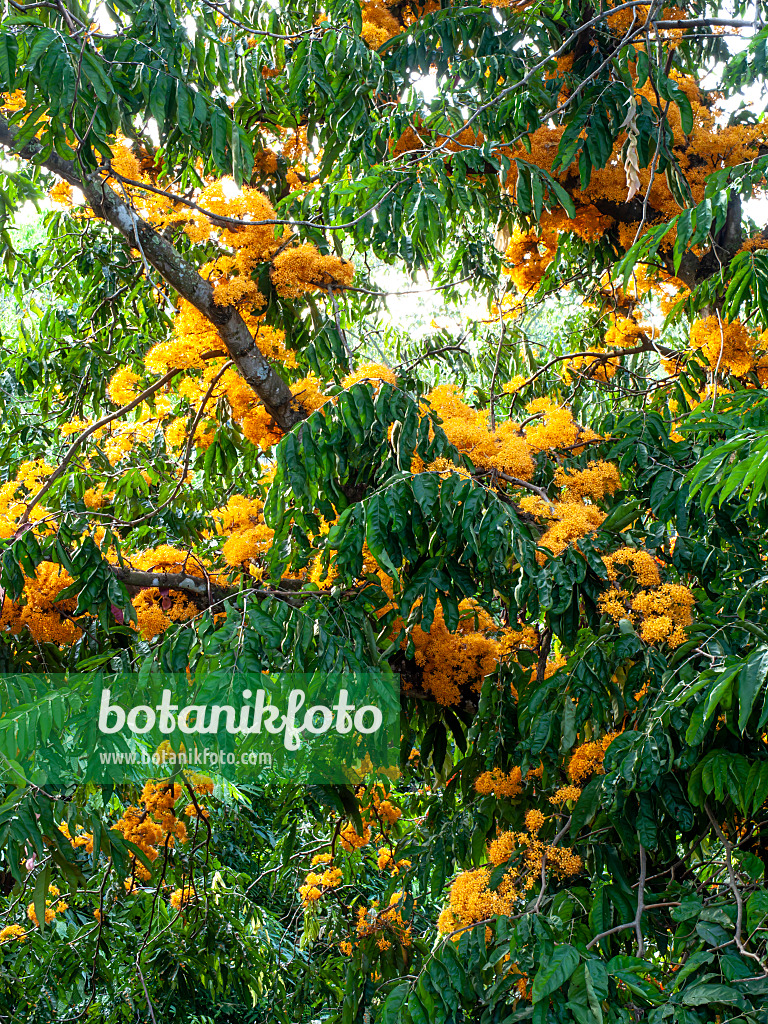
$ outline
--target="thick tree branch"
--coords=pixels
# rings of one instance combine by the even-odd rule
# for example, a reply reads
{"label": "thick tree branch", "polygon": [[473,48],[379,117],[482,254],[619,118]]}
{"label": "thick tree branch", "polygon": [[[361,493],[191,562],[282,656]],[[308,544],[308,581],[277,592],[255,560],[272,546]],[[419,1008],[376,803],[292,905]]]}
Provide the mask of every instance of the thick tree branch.
{"label": "thick tree branch", "polygon": [[42,145],[35,139],[17,149],[15,131],[4,118],[0,118],[0,145],[24,159],[46,168],[81,190],[95,215],[117,228],[131,247],[139,250],[144,257],[173,288],[215,326],[226,347],[228,354],[282,430],[289,430],[305,416],[304,412],[292,395],[289,387],[275,371],[260,351],[239,312],[231,306],[219,306],[214,302],[212,285],[199,275],[196,268],[144,220],[103,181],[99,173],[82,174],[73,162],[65,160],[54,152],[44,154]]}
{"label": "thick tree branch", "polygon": [[137,570],[122,566],[111,566],[115,578],[127,586],[141,589],[148,588],[155,588],[179,591],[195,599],[204,601],[206,605],[216,605],[238,593],[237,588],[221,587],[204,578],[190,575],[184,572],[179,573],[157,572]]}
{"label": "thick tree branch", "polygon": [[[226,600],[236,596],[240,591],[238,587],[230,587],[212,583],[210,579],[182,572],[176,573],[138,570],[125,566],[110,566],[116,579],[135,591],[148,588],[177,591],[191,597],[199,606],[207,608],[222,604]],[[298,581],[291,579],[282,580],[279,587],[272,588],[266,587],[249,589],[248,593],[260,597],[269,597],[276,598],[297,607],[310,598],[328,592],[316,590],[297,592],[295,585]]]}
{"label": "thick tree branch", "polygon": [[[741,196],[735,192],[729,200],[725,223],[723,227],[712,240],[711,248],[699,259],[690,249],[685,253],[680,267],[676,275],[691,289],[714,274],[720,272],[728,266],[742,245],[742,209]],[[666,261],[670,272],[674,272],[670,255]]]}

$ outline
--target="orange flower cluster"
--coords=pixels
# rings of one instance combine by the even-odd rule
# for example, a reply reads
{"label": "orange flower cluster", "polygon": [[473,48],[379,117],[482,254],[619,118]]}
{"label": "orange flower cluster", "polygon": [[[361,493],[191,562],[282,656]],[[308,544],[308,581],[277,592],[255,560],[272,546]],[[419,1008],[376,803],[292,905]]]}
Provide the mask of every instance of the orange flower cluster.
{"label": "orange flower cluster", "polygon": [[493,794],[498,798],[506,798],[513,799],[521,793],[523,788],[523,781],[521,769],[516,766],[507,774],[498,768],[483,773],[475,780],[475,790],[481,795],[488,795]]}
{"label": "orange flower cluster", "polygon": [[550,803],[557,805],[569,802],[575,802],[580,797],[582,790],[578,786],[572,785],[566,785],[558,789],[553,796],[549,797]]}
{"label": "orange flower cluster", "polygon": [[[556,555],[562,553],[568,546],[598,529],[607,516],[598,507],[581,502],[573,501],[554,502],[551,506],[536,496],[524,496],[519,503],[521,508],[526,512],[544,521],[547,526],[538,543]],[[542,552],[538,552],[537,557],[539,564],[544,564],[547,556]]]}
{"label": "orange flower cluster", "polygon": [[358,798],[361,804],[360,812],[363,829],[362,835],[357,833],[354,825],[350,823],[343,828],[339,834],[342,848],[349,852],[362,848],[370,842],[372,833],[372,826],[377,829],[377,833],[383,836],[395,825],[402,815],[401,809],[392,803],[382,783],[376,783],[369,788],[358,787]]}
{"label": "orange flower cluster", "polygon": [[615,464],[599,460],[589,462],[586,469],[581,470],[558,467],[555,473],[554,482],[557,487],[563,488],[563,500],[569,502],[584,500],[601,501],[608,495],[612,495],[621,487],[618,469]]}
{"label": "orange flower cluster", "polygon": [[56,599],[61,592],[73,584],[74,580],[64,568],[54,563],[45,561],[37,566],[35,577],[24,576],[24,590],[21,603],[16,603],[3,594],[0,627],[17,635],[26,628],[37,642],[48,642],[64,645],[72,644],[83,634],[71,617],[77,605],[77,598]]}
{"label": "orange flower cluster", "polygon": [[131,625],[140,632],[144,639],[150,640],[166,631],[173,622],[182,622],[187,621],[199,614],[199,610],[191,600],[184,595],[175,592],[172,598],[168,592],[163,596],[158,588],[145,588],[132,601],[138,621]]}
{"label": "orange flower cluster", "polygon": [[511,8],[518,11],[523,11],[532,5],[533,0],[481,0],[482,6],[490,6],[501,9],[506,9]]}
{"label": "orange flower cluster", "polygon": [[418,625],[414,626],[411,635],[415,649],[414,660],[422,668],[424,686],[440,704],[447,706],[460,703],[462,690],[480,692],[484,679],[495,670],[500,661],[522,647],[528,648],[535,647],[538,637],[532,628],[520,630],[497,626],[490,615],[474,602],[468,600],[460,602],[459,609],[461,616],[457,632],[451,633],[446,626],[441,608],[436,609],[433,623],[428,634]]}
{"label": "orange flower cluster", "polygon": [[661,582],[658,563],[648,552],[640,549],[621,548],[603,558],[609,580],[614,583],[629,573],[643,587],[649,588],[659,586]]}
{"label": "orange flower cluster", "polygon": [[[611,233],[611,244],[627,249],[643,234],[679,213],[680,206],[665,176],[654,173],[652,166],[640,168],[631,116],[646,101],[660,117],[659,99],[650,81],[635,90],[636,107],[629,110],[628,130],[619,137],[604,167],[592,170],[589,184],[582,190],[577,158],[556,176],[575,204],[574,217],[559,209],[543,212],[534,230],[514,228],[505,250],[505,270],[517,293],[505,296],[500,315],[516,315],[521,302],[537,293],[554,259],[561,235],[572,234],[591,244]],[[721,112],[700,89],[695,79],[672,70],[671,76],[690,102],[694,124],[688,135],[683,129],[680,112],[674,103],[668,109],[672,148],[694,205],[704,200],[706,180],[713,170],[753,161],[765,141],[765,125],[724,125]],[[617,295],[620,289],[611,288],[614,300],[602,308],[610,317],[604,340],[605,349],[635,348],[652,340],[656,332],[642,321],[635,306],[641,296],[652,292],[665,315],[690,293],[683,283],[661,267],[638,267],[634,274],[634,297]],[[693,327],[690,347],[701,351],[712,369],[718,365],[740,377],[755,368],[768,379],[768,365],[755,365],[755,339],[741,325],[722,331],[715,319],[710,317]],[[550,173],[565,127],[545,123],[523,143],[498,150],[513,162],[505,186],[514,197],[517,187],[516,158]],[[568,382],[578,375],[605,382],[616,374],[621,358],[618,354],[608,358],[602,345],[563,363],[561,373]],[[554,61],[547,77],[562,81],[561,101],[569,94],[572,54]],[[644,20],[648,7],[611,14],[607,22],[616,32],[623,32],[634,19]],[[631,177],[630,200],[635,193],[646,198],[642,220],[627,210],[628,189]],[[663,249],[673,246],[676,234],[672,230],[661,244]],[[663,34],[673,47],[678,40],[674,31]],[[668,362],[664,367],[673,376],[681,367]]]}
{"label": "orange flower cluster", "polygon": [[462,452],[467,454],[478,469],[496,469],[515,477],[527,480],[531,479],[534,468],[531,447],[519,430],[519,425],[509,420],[499,424],[495,431],[490,431],[487,412],[473,409],[463,401],[454,385],[439,385],[427,397],[428,403],[441,418],[443,429],[451,442]]}
{"label": "orange flower cluster", "polygon": [[362,6],[362,23],[361,38],[373,49],[378,49],[387,41],[400,33],[402,27],[396,18],[389,9],[390,5],[394,5],[395,0],[368,0]]}
{"label": "orange flower cluster", "polygon": [[[318,288],[341,290],[351,284],[355,269],[351,263],[335,256],[323,256],[313,244],[295,245],[286,249],[292,233],[276,223],[275,209],[263,193],[249,186],[236,187],[232,179],[209,180],[196,197],[200,209],[191,209],[168,198],[121,183],[141,215],[158,228],[180,223],[194,243],[213,241],[222,251],[201,268],[201,274],[213,284],[215,303],[237,307],[262,354],[289,367],[297,366],[294,353],[286,349],[284,332],[265,324],[260,314],[266,302],[253,277],[260,266],[270,263],[273,285],[281,296],[295,299]],[[200,404],[225,358],[220,337],[211,322],[186,300],[180,300],[172,338],[159,342],[143,358],[148,373],[163,374],[172,368],[198,372],[167,390],[155,415],[142,405],[131,423],[112,425],[105,449],[113,464],[128,455],[138,443],[147,443],[163,420],[181,400]],[[218,382],[208,401],[213,405],[222,396],[230,403],[234,418],[251,442],[267,449],[281,437],[268,413],[237,371],[231,368]],[[144,184],[152,184],[158,172],[151,160],[140,159],[125,139],[119,137],[113,142],[112,177],[119,175]],[[286,161],[309,160],[305,129],[292,133],[281,130],[274,136]],[[112,400],[123,405],[135,397],[138,375],[125,367],[117,372],[108,390]],[[188,437],[188,418],[185,411],[163,427],[169,455],[180,452]],[[256,169],[267,176],[277,170],[277,153],[266,149],[257,156]],[[207,447],[215,436],[215,424],[201,421],[194,440],[197,447]],[[324,402],[317,400],[317,390],[309,380],[301,382],[300,391],[315,390],[313,395],[302,395],[302,404],[310,411]],[[295,172],[288,170],[289,184],[302,187]]]}
{"label": "orange flower cluster", "polygon": [[527,231],[516,227],[511,236],[504,254],[504,272],[512,281],[522,296],[529,296],[537,291],[547,269],[554,258],[558,243],[558,235],[554,229],[543,229],[539,231]]}
{"label": "orange flower cluster", "polygon": [[599,599],[600,610],[617,622],[627,620],[636,628],[641,638],[647,643],[664,642],[671,647],[677,647],[686,640],[685,626],[691,625],[694,596],[688,588],[679,584],[662,583],[657,563],[646,551],[622,548],[603,559],[611,583],[621,582],[621,586],[611,586]]}
{"label": "orange flower cluster", "polygon": [[[308,581],[314,588],[327,590],[331,588],[338,577],[338,571],[332,563],[326,567],[325,561],[326,555],[325,551],[320,551],[315,558],[312,563],[308,577]],[[325,537],[329,532],[332,524],[326,521],[322,521],[319,537]]]}
{"label": "orange flower cluster", "polygon": [[[246,282],[258,264],[269,261],[289,234],[285,226],[275,225],[276,213],[271,203],[263,193],[246,185],[238,189],[231,179],[225,178],[209,182],[202,190],[197,200],[200,207],[219,218],[226,218],[226,222],[210,218],[201,212],[188,210],[176,214],[176,218],[185,220],[185,230],[193,242],[207,241],[214,236],[223,246],[234,251],[234,256],[226,267],[211,267],[212,274],[221,284],[223,276],[230,280],[232,273]],[[276,229],[283,238],[276,237]]]}
{"label": "orange flower cluster", "polygon": [[197,895],[195,888],[190,882],[175,890],[169,898],[169,902],[172,907],[178,910],[196,899]]}
{"label": "orange flower cluster", "polygon": [[467,455],[479,470],[495,470],[526,481],[532,480],[534,466],[533,459],[538,452],[569,448],[578,449],[600,438],[594,432],[577,424],[568,410],[547,398],[536,398],[525,407],[530,421],[524,428],[510,419],[496,424],[496,430],[490,431],[488,412],[473,409],[465,403],[454,385],[439,385],[427,395],[427,403],[439,416],[446,435],[459,451]]}
{"label": "orange flower cluster", "polygon": [[[152,863],[158,858],[160,848],[171,848],[177,841],[183,843],[187,840],[187,826],[176,816],[175,805],[182,794],[181,785],[148,781],[141,792],[142,809],[132,806],[127,807],[114,827],[123,834],[124,838],[137,846]],[[152,875],[143,863],[131,855],[133,871],[136,877],[147,881]]]}
{"label": "orange flower cluster", "polygon": [[[712,370],[721,374],[729,372],[738,377],[743,377],[755,368],[757,361],[756,350],[766,339],[762,336],[758,337],[754,335],[739,321],[725,322],[713,315],[693,322],[690,333],[690,346],[693,351],[700,350]],[[768,382],[768,374],[765,367],[760,367],[766,374],[766,380],[761,380],[761,384]]]}
{"label": "orange flower cluster", "polygon": [[575,377],[582,377],[588,380],[606,382],[614,377],[620,364],[620,357],[606,353],[598,347],[585,349],[585,351],[562,363],[561,370],[561,376],[566,383],[570,383]]}
{"label": "orange flower cluster", "polygon": [[565,787],[557,792],[556,797],[561,796],[565,799],[571,799],[573,796],[562,796],[566,791],[573,792],[593,774],[603,774],[603,763],[605,754],[612,741],[618,736],[618,731],[607,734],[597,741],[586,742],[578,747],[574,752],[569,762],[567,770],[568,775],[576,785],[575,787]]}
{"label": "orange flower cluster", "polygon": [[[525,820],[526,832],[504,832],[491,842],[488,849],[489,866],[460,874],[452,884],[449,897],[449,906],[440,913],[437,929],[443,934],[452,933],[494,917],[512,915],[540,878],[544,855],[549,868],[560,877],[569,877],[579,873],[583,865],[582,859],[569,848],[553,846],[540,839],[538,835],[546,820],[540,811],[533,809],[527,812]],[[512,862],[495,889],[488,887],[494,868]]]}
{"label": "orange flower cluster", "polygon": [[277,255],[273,261],[271,275],[272,282],[279,294],[286,298],[298,298],[317,289],[340,291],[351,285],[354,275],[354,267],[352,263],[336,256],[322,255],[314,245],[306,243],[288,249]]}
{"label": "orange flower cluster", "polygon": [[546,397],[540,397],[527,404],[526,411],[530,417],[538,417],[525,428],[525,436],[528,443],[535,452],[554,452],[565,449],[569,449],[575,452],[583,451],[589,443],[603,439],[591,429],[580,426],[575,422],[569,410]]}
{"label": "orange flower cluster", "polygon": [[[25,91],[20,88],[10,93],[0,93],[0,108],[6,117],[15,115],[27,106],[27,97]],[[39,107],[36,116],[36,123],[40,126],[35,135],[39,139],[43,130],[43,125],[51,120],[47,114],[39,113]],[[26,114],[20,121],[19,124],[25,124],[30,114]]]}
{"label": "orange flower cluster", "polygon": [[544,769],[543,764],[540,763],[538,767],[529,769],[523,778],[521,769],[515,765],[508,773],[499,768],[484,772],[476,779],[474,789],[482,796],[493,794],[497,799],[501,798],[514,799],[522,792],[524,784],[529,784],[535,780],[542,780]]}
{"label": "orange flower cluster", "polygon": [[340,839],[342,847],[349,853],[356,849],[360,849],[367,845],[370,841],[371,835],[371,828],[369,824],[364,824],[362,834],[358,834],[354,825],[351,822],[340,831]]}
{"label": "orange flower cluster", "polygon": [[58,825],[59,830],[72,844],[75,848],[82,847],[86,853],[93,853],[93,835],[80,828],[74,837],[71,834],[68,824],[64,822]]}
{"label": "orange flower cluster", "polygon": [[362,365],[355,371],[345,376],[342,380],[342,388],[347,389],[360,382],[370,382],[378,394],[380,382],[388,383],[393,387],[397,385],[397,376],[391,368],[380,364],[368,363]]}
{"label": "orange flower cluster", "polygon": [[[591,461],[585,470],[575,470],[559,467],[556,471],[554,483],[562,489],[562,500],[548,502],[536,495],[525,495],[518,500],[523,511],[541,520],[546,527],[538,543],[557,555],[581,538],[598,529],[606,517],[605,513],[593,503],[615,493],[620,487],[619,471],[613,464],[602,461]],[[547,556],[541,551],[536,558],[543,565]]]}
{"label": "orange flower cluster", "polygon": [[[693,128],[689,136],[683,130],[678,108],[673,104],[669,109],[669,123],[673,133],[673,149],[690,188],[694,204],[703,200],[706,179],[712,169],[734,165],[753,159],[764,136],[764,127],[739,125],[724,127],[718,120],[720,112],[707,102],[693,77],[680,75],[674,69],[670,74],[690,101],[693,112]],[[581,190],[576,160],[558,176],[575,201],[578,212],[600,200],[607,200],[622,205],[626,202],[627,190],[624,161],[621,151],[626,139],[619,138],[613,153],[602,169],[592,171],[590,182],[585,190]],[[515,155],[549,171],[564,128],[544,125],[530,136],[530,154],[520,143],[515,150]],[[659,218],[672,218],[679,212],[679,207],[663,175],[652,176],[651,167],[638,169],[641,194],[648,193],[650,207]],[[621,244],[625,247],[631,246],[640,223],[622,222],[619,232]],[[637,99],[644,98],[656,109],[658,100],[649,81],[636,92]],[[617,17],[633,17],[633,11],[618,12]],[[611,227],[611,217],[604,220],[603,233]],[[566,223],[557,230],[576,230]]]}
{"label": "orange flower cluster", "polygon": [[269,548],[273,535],[273,530],[266,525],[263,518],[263,501],[259,497],[250,498],[240,495],[232,495],[226,506],[214,513],[214,519],[221,534],[229,536],[223,547],[222,552],[227,564],[233,567],[248,567],[252,570],[257,568],[256,564]]}
{"label": "orange flower cluster", "polygon": [[[68,908],[68,903],[57,899],[60,895],[60,891],[56,885],[49,885],[47,896],[45,903],[45,924],[51,923],[58,914],[65,912]],[[27,911],[27,915],[29,919],[36,927],[40,927],[34,903],[28,904]],[[13,935],[18,936],[18,931],[15,931]],[[19,926],[15,926],[17,930]]]}
{"label": "orange flower cluster", "polygon": [[632,318],[616,315],[610,318],[610,325],[606,331],[604,339],[606,346],[617,348],[631,348],[642,342],[645,336],[653,336],[655,330],[645,327]]}
{"label": "orange flower cluster", "polygon": [[0,930],[0,944],[12,941],[16,941],[22,943],[26,940],[27,932],[22,925],[13,924],[5,927]]}
{"label": "orange flower cluster", "polygon": [[407,27],[413,24],[416,20],[441,9],[440,0],[423,0],[423,3],[418,0],[412,0],[412,2],[405,5],[402,10],[402,16],[403,25]]}
{"label": "orange flower cluster", "polygon": [[320,854],[312,858],[311,867],[325,865],[324,870],[320,872],[310,871],[306,876],[303,885],[298,888],[304,907],[316,901],[327,891],[337,887],[343,879],[343,873],[341,869],[332,865],[332,858],[330,854]]}
{"label": "orange flower cluster", "polygon": [[[151,587],[142,589],[131,601],[138,620],[134,626],[145,639],[151,639],[165,632],[173,622],[187,621],[199,614],[199,610],[192,600],[182,593],[166,591]],[[208,568],[189,552],[165,544],[132,556],[131,563],[135,569],[161,573],[180,573],[185,572],[207,576],[214,582],[219,579],[218,575],[209,573]]]}
{"label": "orange flower cluster", "polygon": [[140,381],[140,376],[128,367],[121,367],[112,376],[107,387],[107,395],[114,404],[120,406],[128,404],[136,398],[139,392],[136,386]]}
{"label": "orange flower cluster", "polygon": [[[362,7],[362,24],[361,37],[371,49],[377,50],[385,43],[424,16],[440,9],[439,0],[424,0],[423,4],[416,0],[404,6],[397,0],[364,0]],[[392,7],[398,7],[402,25],[392,11]]]}
{"label": "orange flower cluster", "polygon": [[[195,793],[199,796],[209,796],[213,794],[214,788],[214,781],[207,776],[194,772],[186,773],[187,781],[192,785]],[[196,805],[193,801],[185,807],[183,813],[191,818],[197,817],[204,818],[209,818],[209,810],[199,801]]]}
{"label": "orange flower cluster", "polygon": [[[26,503],[32,495],[36,493],[42,484],[53,471],[53,467],[49,466],[43,459],[23,462],[17,470],[16,476],[0,486],[0,538],[9,539],[15,534],[19,521],[26,508]],[[37,519],[43,519],[48,513],[47,509],[38,504],[35,511]]]}
{"label": "orange flower cluster", "polygon": [[397,945],[404,947],[410,946],[412,939],[410,926],[401,916],[400,909],[403,898],[403,892],[395,892],[390,898],[388,906],[381,910],[378,901],[372,901],[370,907],[359,907],[357,913],[357,929],[358,941],[371,937],[375,938],[377,948],[383,952]]}
{"label": "orange flower cluster", "polygon": [[405,859],[395,860],[390,848],[382,847],[377,852],[377,865],[380,870],[387,870],[396,875],[400,870],[412,866],[412,861]]}
{"label": "orange flower cluster", "polygon": [[323,384],[315,375],[311,374],[294,383],[291,388],[293,395],[299,404],[305,409],[308,414],[317,410],[327,403],[330,399],[322,393]]}
{"label": "orange flower cluster", "polygon": [[[188,403],[196,412],[208,395],[209,407],[213,408],[218,400],[225,399],[230,406],[233,418],[250,442],[265,448],[271,447],[281,436],[263,405],[238,371],[230,367],[221,374],[224,357],[221,340],[212,324],[198,310],[182,299],[174,323],[174,337],[155,345],[143,359],[149,373],[162,374],[173,368],[200,371],[198,376],[185,376],[177,387],[175,403]],[[267,359],[280,362],[290,368],[297,366],[295,354],[286,348],[284,332],[265,323],[262,317],[241,306],[240,312],[258,348]],[[171,455],[188,436],[187,420],[191,414],[185,414],[180,423],[177,418],[166,431],[167,446]],[[204,448],[212,439],[201,421],[196,442]],[[165,396],[159,409],[162,417],[171,416],[175,402]]]}

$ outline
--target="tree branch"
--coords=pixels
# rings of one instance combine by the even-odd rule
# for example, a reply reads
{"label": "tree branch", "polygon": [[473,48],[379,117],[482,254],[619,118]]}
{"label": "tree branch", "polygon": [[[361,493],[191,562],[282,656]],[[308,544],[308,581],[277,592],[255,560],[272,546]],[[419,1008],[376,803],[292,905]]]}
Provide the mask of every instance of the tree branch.
{"label": "tree branch", "polygon": [[644,950],[644,943],[642,929],[642,917],[644,909],[644,894],[647,872],[647,855],[644,847],[641,843],[639,848],[640,870],[636,914],[634,920],[634,925],[636,934],[638,951],[637,955],[642,958]]}
{"label": "tree branch", "polygon": [[[191,575],[183,571],[176,573],[139,570],[126,566],[111,565],[110,568],[116,579],[128,587],[139,589],[153,588],[178,591],[187,595],[204,607],[212,607],[238,595],[241,591],[239,587],[230,587],[212,583],[208,578]],[[302,581],[289,578],[284,578],[277,587],[248,588],[246,592],[260,598],[276,598],[297,608],[312,597],[329,596],[328,590],[314,589],[299,589],[303,586]],[[350,588],[343,593],[351,593],[355,588]]]}
{"label": "tree branch", "polygon": [[[634,919],[632,921],[617,925],[600,933],[592,938],[586,945],[586,949],[591,949],[596,943],[609,936],[625,930],[636,928],[636,923]],[[642,907],[643,912],[663,908],[676,907],[680,906],[680,901],[668,901],[649,904],[647,904]]]}
{"label": "tree branch", "polygon": [[706,801],[704,802],[704,808],[712,826],[725,850],[727,867],[729,879],[729,886],[736,902],[737,916],[734,938],[735,944],[740,954],[757,962],[762,970],[764,975],[768,975],[768,969],[760,957],[746,949],[742,937],[743,911],[743,900],[733,865],[732,852],[733,846],[727,838]]}
{"label": "tree branch", "polygon": [[190,575],[185,572],[175,573],[136,570],[123,566],[111,566],[111,570],[116,579],[127,586],[141,589],[150,588],[177,590],[199,600],[203,599],[206,605],[219,604],[238,593],[238,589],[215,585],[206,579]]}
{"label": "tree branch", "polygon": [[131,247],[139,250],[164,280],[197,309],[217,330],[229,354],[252,389],[260,398],[280,429],[288,431],[306,415],[294,398],[288,385],[275,371],[258,348],[240,313],[233,306],[219,306],[214,301],[213,288],[177,250],[145,221],[104,182],[98,172],[82,174],[73,162],[64,160],[55,152],[44,154],[42,145],[35,139],[17,149],[15,131],[4,118],[0,118],[0,145],[23,159],[46,168],[81,190],[95,215],[118,229]]}
{"label": "tree branch", "polygon": [[32,511],[56,480],[60,478],[67,466],[82,444],[92,435],[111,422],[135,408],[160,389],[182,370],[177,368],[169,371],[142,392],[128,404],[94,422],[76,437],[57,466],[29,502],[18,524],[17,535],[29,527],[29,518]]}
{"label": "tree branch", "polygon": [[232,365],[231,361],[227,361],[213,378],[192,422],[186,444],[181,476],[176,486],[169,496],[161,505],[142,516],[136,519],[113,524],[122,528],[128,527],[133,528],[151,519],[170,504],[176,498],[188,476],[192,450],[195,440],[196,429],[202,417],[207,404],[217,384],[228,368]]}
{"label": "tree branch", "polygon": [[653,30],[660,29],[679,29],[705,27],[723,27],[746,28],[754,28],[754,22],[739,19],[717,18],[701,18],[697,19],[666,20],[653,21],[650,26]]}
{"label": "tree branch", "polygon": [[[547,876],[546,872],[547,860],[547,847],[545,847],[542,855],[541,870],[541,887],[534,908],[533,912],[538,914],[546,891],[547,885]],[[559,842],[565,835],[569,829],[572,821],[572,816],[568,816],[567,820],[562,828],[557,834],[550,845],[550,847],[556,847]]]}

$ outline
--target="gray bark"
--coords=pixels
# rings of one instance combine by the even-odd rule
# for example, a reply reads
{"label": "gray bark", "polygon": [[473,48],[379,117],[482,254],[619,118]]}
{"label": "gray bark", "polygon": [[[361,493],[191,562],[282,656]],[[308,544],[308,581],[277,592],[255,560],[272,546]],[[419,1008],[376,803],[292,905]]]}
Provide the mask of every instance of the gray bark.
{"label": "gray bark", "polygon": [[82,191],[95,215],[114,226],[124,237],[128,245],[142,252],[161,277],[215,326],[229,354],[252,389],[258,396],[281,429],[287,431],[304,418],[305,412],[292,395],[290,389],[259,350],[240,313],[231,306],[219,306],[214,302],[212,285],[199,275],[195,267],[145,221],[103,181],[100,173],[82,174],[73,162],[65,160],[54,152],[44,154],[42,145],[34,139],[18,149],[15,144],[15,133],[6,120],[0,117],[0,145],[27,161],[43,166]]}

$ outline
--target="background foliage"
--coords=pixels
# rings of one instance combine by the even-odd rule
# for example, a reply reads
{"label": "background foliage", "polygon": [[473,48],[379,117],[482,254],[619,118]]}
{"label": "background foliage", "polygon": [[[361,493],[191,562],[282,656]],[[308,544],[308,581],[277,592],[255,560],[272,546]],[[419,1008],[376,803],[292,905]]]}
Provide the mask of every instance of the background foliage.
{"label": "background foliage", "polygon": [[[754,98],[763,95],[767,36],[759,5],[519,2],[219,2],[7,3],[0,24],[0,225],[5,253],[0,285],[0,535],[2,546],[0,641],[0,1022],[301,1022],[455,1024],[762,1021],[768,1012],[768,614],[765,607],[768,512],[768,242],[758,216],[768,153]],[[274,772],[241,789],[190,772],[177,786],[82,785],[87,744],[57,739],[65,711],[84,706],[84,683],[56,691],[31,682],[45,672],[201,672],[213,664],[223,671],[389,669],[402,680],[402,769],[397,777],[350,776],[350,785],[298,787]],[[424,304],[408,322],[396,303],[423,289]]]}

